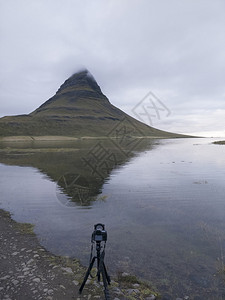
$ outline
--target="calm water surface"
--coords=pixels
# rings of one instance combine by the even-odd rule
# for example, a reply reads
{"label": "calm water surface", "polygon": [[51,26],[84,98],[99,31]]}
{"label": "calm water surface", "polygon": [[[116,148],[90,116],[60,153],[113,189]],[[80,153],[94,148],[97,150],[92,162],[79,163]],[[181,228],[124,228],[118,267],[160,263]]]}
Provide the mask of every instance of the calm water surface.
{"label": "calm water surface", "polygon": [[[225,299],[225,280],[224,276],[225,248],[225,146],[213,145],[211,139],[178,139],[176,140],[157,140],[126,157],[110,171],[108,175],[98,181],[91,180],[98,194],[94,199],[83,206],[81,196],[76,202],[72,202],[70,193],[66,193],[61,183],[63,174],[76,177],[82,175],[82,180],[95,175],[92,168],[86,170],[91,174],[84,175],[80,160],[90,154],[82,144],[68,146],[75,151],[55,153],[41,153],[39,157],[34,153],[16,152],[7,156],[0,153],[0,186],[1,190],[0,207],[13,213],[13,218],[18,221],[34,223],[36,232],[42,245],[57,255],[69,255],[80,259],[87,266],[90,252],[90,239],[94,224],[100,222],[105,224],[108,234],[106,262],[109,273],[120,271],[130,272],[153,283],[169,300],[188,295],[192,299]],[[70,166],[69,173],[66,165]]]}

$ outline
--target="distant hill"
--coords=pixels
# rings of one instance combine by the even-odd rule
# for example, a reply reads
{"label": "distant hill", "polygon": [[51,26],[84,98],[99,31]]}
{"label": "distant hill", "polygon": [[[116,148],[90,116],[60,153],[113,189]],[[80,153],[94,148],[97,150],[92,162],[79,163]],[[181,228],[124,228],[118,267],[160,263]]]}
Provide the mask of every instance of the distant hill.
{"label": "distant hill", "polygon": [[221,141],[217,141],[213,142],[213,144],[224,145],[225,145],[225,140]]}
{"label": "distant hill", "polygon": [[140,136],[166,138],[185,137],[185,136],[158,130],[140,122],[125,113],[121,110],[111,104],[107,98],[102,92],[98,84],[88,70],[83,70],[73,75],[63,83],[54,96],[41,105],[41,106],[31,113],[26,115],[8,116],[0,118],[0,136],[59,136],[82,137],[102,137],[107,136],[111,133],[115,135],[118,130],[125,130],[132,136]]}

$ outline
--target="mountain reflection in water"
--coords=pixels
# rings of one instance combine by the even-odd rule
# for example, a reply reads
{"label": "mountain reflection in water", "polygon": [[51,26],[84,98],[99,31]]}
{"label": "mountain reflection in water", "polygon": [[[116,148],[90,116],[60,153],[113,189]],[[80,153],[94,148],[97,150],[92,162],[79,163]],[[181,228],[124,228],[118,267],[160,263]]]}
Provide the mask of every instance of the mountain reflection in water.
{"label": "mountain reflection in water", "polygon": [[57,192],[57,197],[62,204],[68,206],[85,206],[90,208],[92,203],[101,192],[102,187],[109,177],[112,170],[124,164],[137,153],[153,147],[154,143],[149,140],[137,138],[133,147],[134,139],[128,140],[122,145],[114,141],[106,140],[84,140],[61,142],[31,141],[33,142],[0,142],[0,149],[2,149],[0,161],[7,164],[22,166],[31,166],[38,169],[51,180],[57,183],[58,187]]}

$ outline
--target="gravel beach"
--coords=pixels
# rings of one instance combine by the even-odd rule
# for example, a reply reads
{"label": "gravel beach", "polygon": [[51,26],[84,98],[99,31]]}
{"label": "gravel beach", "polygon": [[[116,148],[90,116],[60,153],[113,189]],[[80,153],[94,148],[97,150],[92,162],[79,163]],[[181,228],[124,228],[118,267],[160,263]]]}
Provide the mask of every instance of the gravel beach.
{"label": "gravel beach", "polygon": [[[18,223],[13,220],[8,212],[0,209],[0,300],[29,300],[33,299],[60,300],[74,299],[78,300],[85,299],[104,299],[103,286],[94,279],[88,281],[83,291],[82,295],[79,295],[79,286],[83,279],[86,269],[80,264],[78,260],[69,258],[56,256],[45,250],[40,244],[36,236],[33,232],[33,226],[29,224]],[[134,299],[153,300],[157,298],[145,283],[136,282],[135,277],[124,273],[120,278],[119,283],[113,280],[109,290],[112,300]]]}

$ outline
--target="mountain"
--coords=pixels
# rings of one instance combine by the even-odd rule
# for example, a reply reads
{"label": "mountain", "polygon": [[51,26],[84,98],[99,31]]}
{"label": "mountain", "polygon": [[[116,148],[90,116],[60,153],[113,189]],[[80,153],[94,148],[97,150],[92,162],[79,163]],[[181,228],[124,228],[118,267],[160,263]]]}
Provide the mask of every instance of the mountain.
{"label": "mountain", "polygon": [[111,104],[107,98],[102,92],[98,84],[88,70],[83,70],[69,77],[60,87],[54,96],[48,100],[35,110],[29,114],[25,115],[11,116],[0,118],[0,136],[55,136],[90,137],[102,137],[110,134],[114,135],[120,130],[126,130],[130,136],[162,137],[161,138],[183,137],[182,135],[165,132],[146,125],[138,121]]}

